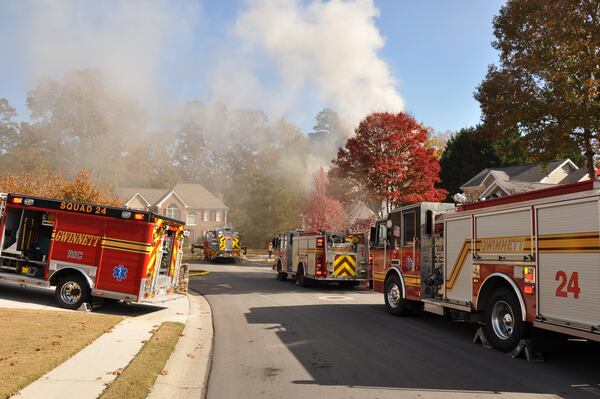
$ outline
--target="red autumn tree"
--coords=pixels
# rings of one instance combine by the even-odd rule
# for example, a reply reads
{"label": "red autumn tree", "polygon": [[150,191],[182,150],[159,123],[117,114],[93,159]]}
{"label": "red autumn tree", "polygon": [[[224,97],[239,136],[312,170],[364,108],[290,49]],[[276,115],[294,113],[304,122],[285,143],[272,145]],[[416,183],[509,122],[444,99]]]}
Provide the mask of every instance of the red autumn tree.
{"label": "red autumn tree", "polygon": [[344,221],[345,219],[342,204],[337,200],[328,195],[329,178],[322,166],[314,175],[311,189],[307,198],[303,204],[302,208],[305,220],[305,228],[311,231],[318,231],[322,230],[333,231],[343,231],[345,228]]}
{"label": "red autumn tree", "polygon": [[347,193],[373,204],[376,209],[383,203],[388,211],[398,206],[424,201],[442,201],[446,196],[446,191],[435,187],[439,181],[440,166],[433,149],[425,146],[427,139],[427,129],[405,113],[392,114],[388,113],[373,113],[361,121],[355,132],[355,136],[347,140],[345,147],[339,149],[337,157],[333,162],[334,166],[329,175],[338,180],[335,186],[339,197],[339,186],[346,187]]}

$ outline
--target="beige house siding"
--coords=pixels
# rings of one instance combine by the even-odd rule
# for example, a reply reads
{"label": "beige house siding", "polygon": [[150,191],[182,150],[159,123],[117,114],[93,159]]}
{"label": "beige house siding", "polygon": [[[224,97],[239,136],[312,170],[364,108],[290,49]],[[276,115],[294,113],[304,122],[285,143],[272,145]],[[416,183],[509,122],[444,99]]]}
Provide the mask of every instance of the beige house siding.
{"label": "beige house siding", "polygon": [[137,195],[134,197],[129,201],[125,204],[126,207],[136,209],[142,210],[146,210],[148,207],[147,203],[140,198],[139,195]]}

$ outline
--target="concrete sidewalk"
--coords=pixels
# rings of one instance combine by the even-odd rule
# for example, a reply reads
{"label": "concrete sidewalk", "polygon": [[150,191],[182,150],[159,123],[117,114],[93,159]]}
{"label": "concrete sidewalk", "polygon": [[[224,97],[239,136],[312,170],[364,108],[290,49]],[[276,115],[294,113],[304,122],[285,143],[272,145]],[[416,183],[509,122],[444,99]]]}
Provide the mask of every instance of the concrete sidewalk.
{"label": "concrete sidewalk", "polygon": [[183,399],[192,398],[205,398],[207,384],[211,363],[213,339],[213,331],[212,314],[210,306],[205,298],[198,294],[191,292],[188,296],[190,303],[190,310],[186,325],[173,353],[164,368],[169,372],[165,375],[159,375],[147,399],[179,398]]}
{"label": "concrete sidewalk", "polygon": [[189,301],[187,297],[180,298],[163,303],[164,309],[154,311],[135,317],[129,317],[114,327],[112,331],[101,336],[78,353],[19,392],[12,398],[21,399],[30,398],[63,399],[66,395],[80,399],[95,399],[103,392],[107,384],[111,382],[117,377],[119,369],[124,369],[140,350],[144,342],[151,338],[152,330],[164,322],[171,321],[186,323],[190,307]]}

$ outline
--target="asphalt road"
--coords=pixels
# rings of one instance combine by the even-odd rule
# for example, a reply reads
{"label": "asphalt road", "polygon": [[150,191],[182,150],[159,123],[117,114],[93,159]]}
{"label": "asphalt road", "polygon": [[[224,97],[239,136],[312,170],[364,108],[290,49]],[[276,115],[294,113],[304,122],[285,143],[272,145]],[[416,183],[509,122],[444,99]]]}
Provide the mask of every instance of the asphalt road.
{"label": "asphalt road", "polygon": [[263,398],[454,398],[545,397],[600,398],[600,345],[594,343],[568,342],[553,345],[545,355],[546,362],[533,364],[471,343],[474,331],[473,325],[454,322],[435,315],[424,313],[405,318],[394,318],[386,312],[381,295],[360,289],[346,290],[326,286],[300,288],[289,282],[276,281],[274,273],[268,268],[249,265],[216,264],[200,266],[209,274],[191,278],[191,288],[205,295],[212,307],[215,330],[214,355],[208,390],[208,399]]}

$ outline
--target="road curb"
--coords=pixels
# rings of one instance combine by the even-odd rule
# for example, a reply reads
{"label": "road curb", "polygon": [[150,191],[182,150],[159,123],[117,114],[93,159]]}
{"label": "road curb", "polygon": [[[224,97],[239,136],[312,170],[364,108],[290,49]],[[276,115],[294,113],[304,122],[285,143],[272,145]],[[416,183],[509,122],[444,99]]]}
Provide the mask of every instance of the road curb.
{"label": "road curb", "polygon": [[179,340],[165,367],[167,374],[159,375],[147,398],[151,399],[174,398],[205,398],[212,361],[214,334],[212,311],[208,302],[203,296],[195,292],[188,294],[190,309],[187,321],[183,331],[183,335]]}

